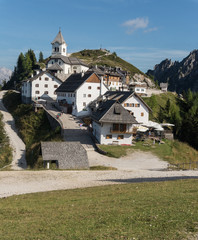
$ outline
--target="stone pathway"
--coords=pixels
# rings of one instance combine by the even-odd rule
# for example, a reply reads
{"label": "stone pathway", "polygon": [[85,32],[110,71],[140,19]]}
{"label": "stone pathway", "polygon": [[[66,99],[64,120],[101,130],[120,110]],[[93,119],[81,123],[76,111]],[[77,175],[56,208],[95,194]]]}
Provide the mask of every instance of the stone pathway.
{"label": "stone pathway", "polygon": [[17,130],[16,129],[14,120],[12,116],[7,110],[4,106],[2,102],[3,95],[5,92],[6,91],[1,91],[0,94],[0,110],[3,115],[3,121],[5,125],[5,130],[9,138],[11,147],[13,148],[13,160],[11,164],[11,168],[14,170],[21,170],[26,169],[27,166],[25,156],[25,145],[21,139],[17,134]]}
{"label": "stone pathway", "polygon": [[[87,151],[93,151],[94,149],[94,145],[89,133],[87,129],[87,127],[81,125],[84,123],[78,118],[70,114],[63,113],[59,118],[59,120],[61,123],[63,131],[64,140],[66,141],[73,142],[77,141],[80,142]],[[47,104],[46,108],[45,106],[44,108],[55,117],[61,111],[59,111],[50,104]]]}

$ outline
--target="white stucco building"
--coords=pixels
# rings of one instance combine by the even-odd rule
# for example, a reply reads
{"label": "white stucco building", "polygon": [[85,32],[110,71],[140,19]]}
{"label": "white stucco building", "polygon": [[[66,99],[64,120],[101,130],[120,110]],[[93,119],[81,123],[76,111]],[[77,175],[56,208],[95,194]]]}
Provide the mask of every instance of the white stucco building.
{"label": "white stucco building", "polygon": [[133,125],[137,123],[133,116],[119,103],[115,100],[108,100],[104,102],[99,106],[99,107],[92,112],[92,124],[93,134],[99,143],[102,144],[108,145],[109,144],[126,145],[130,145],[132,144],[133,136]]}
{"label": "white stucco building", "polygon": [[58,89],[56,90],[57,96],[57,100],[63,108],[64,112],[68,113],[72,113],[72,114],[77,116],[88,115],[89,113],[89,104],[99,96],[104,94],[108,89],[107,88],[104,84],[102,80],[98,77],[96,73],[90,71],[86,71],[88,72],[82,73],[72,74],[66,81],[62,83]]}
{"label": "white stucco building", "polygon": [[130,114],[134,116],[136,120],[139,124],[148,123],[149,119],[149,112],[151,112],[152,111],[150,107],[146,104],[140,96],[134,92],[124,91],[107,91],[104,95],[102,99],[102,101],[109,100],[115,100],[119,101],[122,105]]}
{"label": "white stucco building", "polygon": [[28,104],[35,100],[43,99],[50,100],[56,100],[56,95],[55,90],[59,87],[62,82],[61,80],[54,76],[51,72],[47,71],[43,71],[33,77],[24,81],[23,81],[21,89],[22,102]]}

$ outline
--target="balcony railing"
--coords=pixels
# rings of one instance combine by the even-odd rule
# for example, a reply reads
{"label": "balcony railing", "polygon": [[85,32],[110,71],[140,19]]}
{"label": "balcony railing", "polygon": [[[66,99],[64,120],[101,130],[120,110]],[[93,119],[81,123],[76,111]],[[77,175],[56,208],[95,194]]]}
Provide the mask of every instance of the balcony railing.
{"label": "balcony railing", "polygon": [[131,130],[122,130],[124,131],[119,130],[115,130],[111,128],[110,129],[110,133],[121,134],[133,134],[133,131]]}

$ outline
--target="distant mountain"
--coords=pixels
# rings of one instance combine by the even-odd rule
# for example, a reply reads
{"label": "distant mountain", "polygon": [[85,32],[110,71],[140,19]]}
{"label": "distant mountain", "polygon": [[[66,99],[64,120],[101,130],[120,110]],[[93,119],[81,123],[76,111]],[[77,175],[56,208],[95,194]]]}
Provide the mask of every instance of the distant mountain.
{"label": "distant mountain", "polygon": [[8,81],[9,80],[12,73],[12,71],[11,70],[4,67],[0,67],[0,85],[4,80]]}
{"label": "distant mountain", "polygon": [[180,62],[177,61],[173,62],[171,60],[167,59],[163,61],[159,64],[155,65],[154,70],[149,70],[147,71],[147,75],[152,76],[154,77],[154,81],[157,81],[159,85],[162,82],[168,82],[168,89],[171,91],[175,91],[179,93],[181,93],[184,89],[185,91],[189,89],[198,92],[198,50],[194,50],[185,58]]}
{"label": "distant mountain", "polygon": [[129,72],[131,77],[132,78],[136,81],[142,82],[146,82],[149,87],[155,87],[153,80],[152,80],[141,71],[133,65],[119,57],[115,52],[113,53],[105,49],[98,49],[94,50],[86,49],[79,52],[73,53],[69,56],[74,57],[76,57],[80,59],[88,65],[90,66],[99,65],[111,67],[119,67],[123,69],[124,70]]}

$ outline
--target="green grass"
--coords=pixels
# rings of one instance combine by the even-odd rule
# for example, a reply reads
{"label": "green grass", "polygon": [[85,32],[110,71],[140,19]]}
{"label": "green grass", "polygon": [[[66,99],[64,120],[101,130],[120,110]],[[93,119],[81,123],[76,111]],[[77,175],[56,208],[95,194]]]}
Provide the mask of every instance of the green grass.
{"label": "green grass", "polygon": [[75,53],[72,54],[73,57],[76,57],[84,61],[86,64],[91,65],[102,65],[114,67],[120,67],[124,70],[125,70],[129,71],[132,76],[136,73],[141,73],[139,74],[146,75],[137,68],[131,64],[119,57],[115,54],[114,53],[110,55],[105,56],[105,54],[103,51],[99,50],[82,50],[82,51]]}
{"label": "green grass", "polygon": [[198,229],[198,187],[197,180],[177,180],[177,181],[142,183],[138,183],[81,189],[30,194],[0,199],[0,232],[1,240],[22,240],[26,239],[30,240],[37,239],[59,240],[68,239],[106,239],[110,240],[117,239],[160,240],[178,240],[187,239],[187,235],[192,235],[197,233]]}
{"label": "green grass", "polygon": [[168,93],[164,93],[157,95],[153,95],[150,97],[144,97],[143,99],[149,106],[152,110],[152,112],[149,116],[150,120],[158,121],[158,119],[160,112],[160,107],[165,108],[168,99],[169,99],[171,104],[177,104],[177,99],[178,101],[177,95],[171,92],[166,92]]}
{"label": "green grass", "polygon": [[106,170],[117,170],[117,168],[104,166],[93,166],[89,168],[91,169],[89,170],[103,170],[101,171]]}
{"label": "green grass", "polygon": [[41,155],[41,141],[62,141],[62,138],[60,134],[60,130],[59,126],[56,130],[52,130],[44,110],[40,110],[37,112],[33,111],[32,105],[26,104],[21,104],[21,98],[20,94],[12,91],[8,91],[4,96],[3,100],[4,104],[8,110],[13,116],[15,120],[16,126],[19,132],[19,134],[26,146],[26,157],[28,168],[34,169],[43,168],[43,163]]}
{"label": "green grass", "polygon": [[[112,157],[119,158],[137,150],[151,152],[163,160],[164,160],[173,165],[181,164],[185,163],[189,163],[191,162],[191,168],[197,168],[198,156],[198,151],[193,148],[187,144],[185,143],[180,142],[176,140],[172,141],[168,140],[164,140],[164,144],[160,144],[156,143],[154,145],[152,140],[147,140],[145,141],[141,141],[135,142],[135,146],[123,146],[103,145],[99,145],[99,146],[103,151],[107,152],[107,156]],[[187,164],[179,166],[183,169],[189,169],[190,166]]]}

